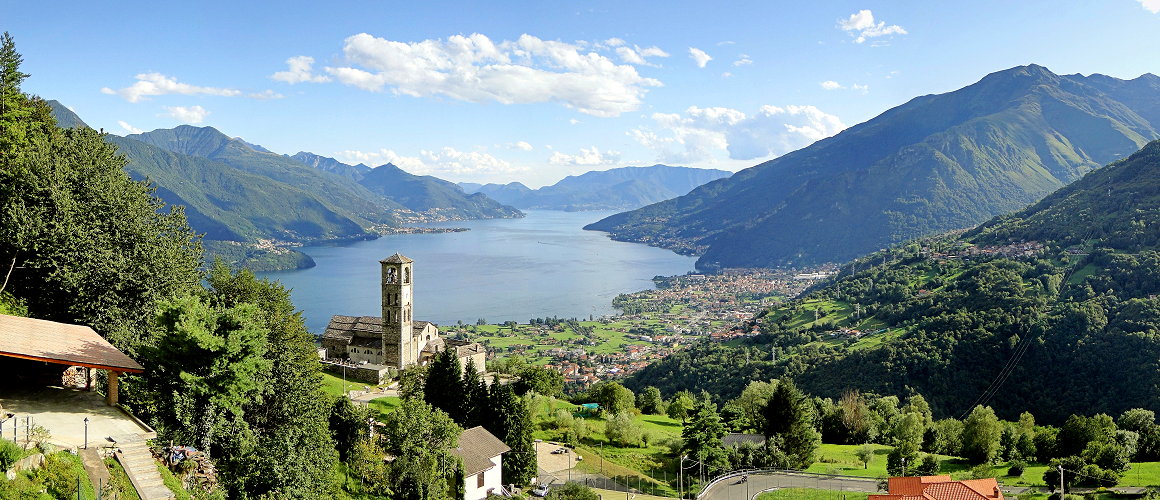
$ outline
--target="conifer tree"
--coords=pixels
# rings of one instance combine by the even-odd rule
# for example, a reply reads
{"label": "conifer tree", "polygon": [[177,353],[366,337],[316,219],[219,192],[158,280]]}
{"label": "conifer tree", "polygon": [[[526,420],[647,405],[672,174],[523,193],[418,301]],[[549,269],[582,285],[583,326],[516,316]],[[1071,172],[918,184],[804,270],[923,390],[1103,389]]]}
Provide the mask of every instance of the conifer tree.
{"label": "conifer tree", "polygon": [[726,456],[722,440],[726,432],[725,428],[717,411],[715,403],[702,399],[696,402],[688,423],[682,430],[682,438],[684,442],[683,450],[691,457],[704,464],[716,467],[724,465]]}
{"label": "conifer tree", "polygon": [[454,352],[450,349],[444,349],[436,358],[429,368],[424,386],[424,400],[430,405],[447,413],[456,422],[464,422],[462,398],[462,381],[461,372],[458,360]]}
{"label": "conifer tree", "polygon": [[470,428],[484,424],[490,401],[487,387],[481,378],[476,368],[474,361],[469,359],[466,365],[462,382],[462,401],[463,407],[461,411],[465,421],[459,422],[466,428]]}
{"label": "conifer tree", "polygon": [[765,421],[764,433],[770,446],[776,447],[787,456],[791,468],[804,469],[814,462],[816,450],[821,445],[821,435],[813,426],[813,407],[805,396],[799,391],[790,379],[786,378],[779,381],[764,409],[763,414]]}
{"label": "conifer tree", "polygon": [[490,432],[510,447],[511,451],[504,456],[502,467],[502,477],[505,484],[513,483],[522,485],[530,483],[537,473],[537,462],[532,433],[531,410],[523,399],[515,394],[510,386],[497,383],[493,383],[490,389],[490,420],[483,426]]}

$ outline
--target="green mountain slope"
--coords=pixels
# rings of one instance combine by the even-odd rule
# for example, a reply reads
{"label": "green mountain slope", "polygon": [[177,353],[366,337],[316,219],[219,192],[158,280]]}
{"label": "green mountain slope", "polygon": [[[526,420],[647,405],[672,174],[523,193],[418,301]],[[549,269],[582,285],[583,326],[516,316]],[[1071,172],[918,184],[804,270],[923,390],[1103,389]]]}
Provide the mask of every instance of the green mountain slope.
{"label": "green mountain slope", "polygon": [[474,191],[481,192],[501,202],[520,208],[575,211],[584,210],[623,210],[632,209],[680,196],[705,183],[728,176],[730,172],[721,170],[666,166],[657,164],[649,167],[627,167],[588,172],[577,176],[569,176],[552,185],[533,190],[519,183],[510,183],[505,185],[491,184],[475,187]]}
{"label": "green mountain slope", "polygon": [[128,138],[147,143],[172,152],[219,161],[242,171],[262,176],[297,187],[314,194],[321,203],[331,206],[343,215],[366,225],[377,224],[396,225],[391,211],[403,208],[398,204],[374,194],[351,179],[340,175],[315,169],[282,155],[257,151],[241,140],[231,138],[211,127],[196,127],[184,125],[171,129],[160,129],[140,134],[129,135]]}
{"label": "green mountain slope", "polygon": [[[763,334],[735,348],[707,343],[650,366],[630,379],[629,386],[657,385],[667,391],[705,388],[722,398],[735,397],[748,381],[789,374],[810,393],[835,398],[852,388],[884,394],[923,393],[939,415],[959,417],[976,404],[990,404],[1007,419],[1029,409],[1046,422],[1058,423],[1072,413],[1119,413],[1132,407],[1160,407],[1160,238],[1154,229],[1160,226],[1160,141],[1154,141],[1135,154],[1095,171],[1018,213],[994,219],[961,235],[918,240],[850,263],[841,273],[794,303],[767,311],[756,320]],[[767,361],[776,346],[778,363]],[[861,335],[846,334],[843,329],[857,329]]]}
{"label": "green mountain slope", "polygon": [[1160,135],[1155,103],[1160,99],[1160,88],[1151,74],[1127,82],[1104,76],[1060,76],[1033,64],[995,73],[972,85],[950,93],[918,97],[835,136],[693,190],[688,195],[609,217],[586,228],[610,232],[612,238],[646,243],[700,256],[698,268],[785,266],[844,261],[888,245],[924,235],[971,226],[996,215],[1024,207],[1100,165],[1130,153]]}

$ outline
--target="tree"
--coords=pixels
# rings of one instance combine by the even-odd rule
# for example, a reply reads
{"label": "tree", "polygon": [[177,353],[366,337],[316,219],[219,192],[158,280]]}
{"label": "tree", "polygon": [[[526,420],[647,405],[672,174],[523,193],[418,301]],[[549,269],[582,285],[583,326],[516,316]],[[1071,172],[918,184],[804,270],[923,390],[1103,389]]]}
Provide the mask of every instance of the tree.
{"label": "tree", "polygon": [[949,418],[941,420],[935,421],[930,430],[930,439],[926,439],[928,451],[944,455],[957,456],[961,454],[962,446],[963,422],[953,418]]}
{"label": "tree", "polygon": [[855,455],[864,465],[864,469],[868,469],[868,464],[873,458],[875,453],[873,448],[870,444],[866,444],[861,446],[855,450]]}
{"label": "tree", "polygon": [[665,413],[665,403],[659,389],[654,386],[647,386],[644,391],[637,395],[637,401],[636,406],[640,409],[642,413],[651,414],[661,414]]}
{"label": "tree", "polygon": [[766,425],[764,431],[767,441],[783,451],[788,458],[790,467],[804,469],[814,462],[816,450],[821,445],[821,435],[813,426],[813,408],[789,378],[779,381],[763,412]]}
{"label": "tree", "polygon": [[515,385],[516,394],[522,395],[530,391],[545,396],[559,396],[563,394],[564,378],[560,372],[539,366],[529,366],[518,372],[519,378]]}
{"label": "tree", "polygon": [[368,492],[375,495],[386,496],[391,496],[390,469],[384,459],[387,453],[380,445],[377,439],[363,438],[356,442],[352,448],[349,460],[350,468],[361,481]]}
{"label": "tree", "polygon": [[750,381],[735,400],[742,410],[744,419],[745,427],[759,432],[764,426],[764,422],[762,412],[771,394],[772,394],[777,382],[775,380],[767,382],[757,381]]}
{"label": "tree", "polygon": [[894,420],[891,436],[895,444],[907,443],[913,445],[913,448],[917,450],[922,443],[924,432],[923,417],[920,413],[908,412],[897,416]]}
{"label": "tree", "polygon": [[714,467],[720,467],[725,465],[726,457],[722,440],[726,432],[724,427],[713,403],[706,400],[698,400],[693,410],[693,414],[688,423],[682,430],[683,446],[682,451],[701,463]]}
{"label": "tree", "polygon": [[462,466],[460,460],[450,451],[456,448],[462,429],[444,412],[423,401],[408,399],[386,416],[381,436],[384,450],[396,457],[390,468],[390,489],[401,499],[447,499],[452,498],[458,469]]}
{"label": "tree", "polygon": [[427,369],[427,377],[424,384],[424,401],[436,408],[442,410],[452,417],[455,422],[461,422],[465,421],[462,402],[463,396],[460,391],[462,387],[462,371],[457,358],[452,349],[443,349]]}
{"label": "tree", "polygon": [[511,451],[504,456],[502,467],[502,478],[506,484],[529,484],[537,472],[537,461],[532,433],[531,411],[526,401],[515,394],[510,386],[496,383],[492,383],[489,396],[491,411],[490,419],[484,424],[485,428],[510,447]]}
{"label": "tree", "polygon": [[427,376],[427,366],[413,365],[403,369],[400,373],[399,380],[399,394],[402,399],[410,399],[417,398],[422,399],[425,395],[425,384]]}
{"label": "tree", "polygon": [[301,498],[326,497],[336,459],[334,443],[327,428],[330,409],[322,385],[321,367],[312,335],[307,331],[300,314],[295,311],[288,291],[278,283],[256,278],[249,270],[233,272],[219,260],[212,266],[206,278],[209,303],[220,309],[252,304],[257,308],[255,317],[267,332],[265,357],[270,367],[261,383],[261,397],[252,399],[244,406],[244,419],[257,437],[258,446],[264,454],[279,456],[279,460],[250,461],[247,456],[244,469],[231,472],[243,483],[239,487],[254,497],[273,492]]}
{"label": "tree", "polygon": [[367,407],[356,406],[347,397],[339,397],[334,399],[329,416],[329,427],[331,436],[335,444],[340,460],[345,462],[349,460],[357,443],[369,437],[368,419],[370,418]]}
{"label": "tree", "polygon": [[609,415],[606,420],[605,434],[612,443],[622,447],[631,446],[642,446],[643,429],[640,424],[635,421],[631,412],[622,412],[617,414]]}
{"label": "tree", "polygon": [[1002,431],[1002,426],[994,412],[990,407],[980,406],[975,407],[964,423],[962,437],[962,455],[972,463],[979,464],[990,463],[998,457],[1000,446],[1000,439]]}
{"label": "tree", "polygon": [[469,360],[464,371],[461,389],[461,407],[458,413],[463,416],[463,421],[457,422],[466,428],[482,425],[487,421],[491,403],[487,386],[479,375],[473,360]]}
{"label": "tree", "polygon": [[694,400],[691,394],[687,391],[681,391],[674,395],[667,405],[666,412],[668,417],[681,420],[684,425],[688,416],[688,412],[693,408]]}
{"label": "tree", "polygon": [[897,444],[889,453],[887,457],[887,473],[892,476],[900,476],[913,475],[919,463],[919,454],[917,446],[912,442],[905,441]]}
{"label": "tree", "polygon": [[846,390],[838,403],[845,443],[865,443],[874,439],[878,435],[874,423],[873,415],[864,396],[856,390]]}
{"label": "tree", "polygon": [[602,382],[595,385],[590,391],[590,398],[601,405],[602,410],[610,414],[620,413],[633,410],[635,407],[635,397],[632,391],[628,389],[616,382]]}
{"label": "tree", "polygon": [[145,333],[151,330],[158,302],[195,292],[199,288],[201,255],[200,240],[188,226],[182,208],[166,206],[146,183],[133,181],[123,169],[126,160],[98,132],[88,128],[58,129],[46,102],[22,94],[19,87],[26,75],[19,71],[21,59],[7,33],[0,44],[0,256],[0,283],[8,282],[4,291],[24,301],[31,317],[90,326],[129,356],[135,356]]}
{"label": "tree", "polygon": [[258,451],[259,441],[246,417],[246,406],[262,397],[271,363],[266,357],[268,332],[261,324],[256,306],[248,303],[229,308],[214,308],[194,296],[163,302],[157,319],[161,328],[155,340],[155,346],[143,350],[146,359],[145,388],[156,405],[148,416],[162,439],[192,444],[217,459],[225,486],[235,495],[244,489],[244,470]]}

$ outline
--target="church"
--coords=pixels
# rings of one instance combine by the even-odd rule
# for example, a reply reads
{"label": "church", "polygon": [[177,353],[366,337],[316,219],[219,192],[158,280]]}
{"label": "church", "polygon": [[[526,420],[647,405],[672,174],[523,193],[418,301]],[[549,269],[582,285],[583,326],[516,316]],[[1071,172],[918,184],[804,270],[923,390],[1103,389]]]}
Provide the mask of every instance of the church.
{"label": "church", "polygon": [[486,349],[478,343],[441,338],[437,325],[431,322],[413,320],[413,260],[397,253],[381,261],[382,316],[352,316],[336,315],[332,317],[321,340],[322,347],[326,350],[325,358],[342,360],[359,366],[364,369],[380,371],[380,378],[391,370],[399,370],[415,365],[427,365],[445,349],[452,349],[464,370],[470,359],[481,374],[485,371]]}

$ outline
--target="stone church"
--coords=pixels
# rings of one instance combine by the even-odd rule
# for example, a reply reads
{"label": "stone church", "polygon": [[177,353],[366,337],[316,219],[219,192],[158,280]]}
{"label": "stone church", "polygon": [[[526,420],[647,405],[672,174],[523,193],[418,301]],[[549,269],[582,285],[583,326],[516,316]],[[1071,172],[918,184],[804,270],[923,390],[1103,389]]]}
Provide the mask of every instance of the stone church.
{"label": "stone church", "polygon": [[471,359],[480,373],[485,371],[486,349],[477,343],[442,338],[436,325],[431,322],[413,320],[413,260],[397,253],[381,261],[382,316],[333,316],[321,340],[327,358],[343,360],[367,369],[383,372],[402,369],[410,366],[429,364],[442,350],[453,349],[463,369]]}

